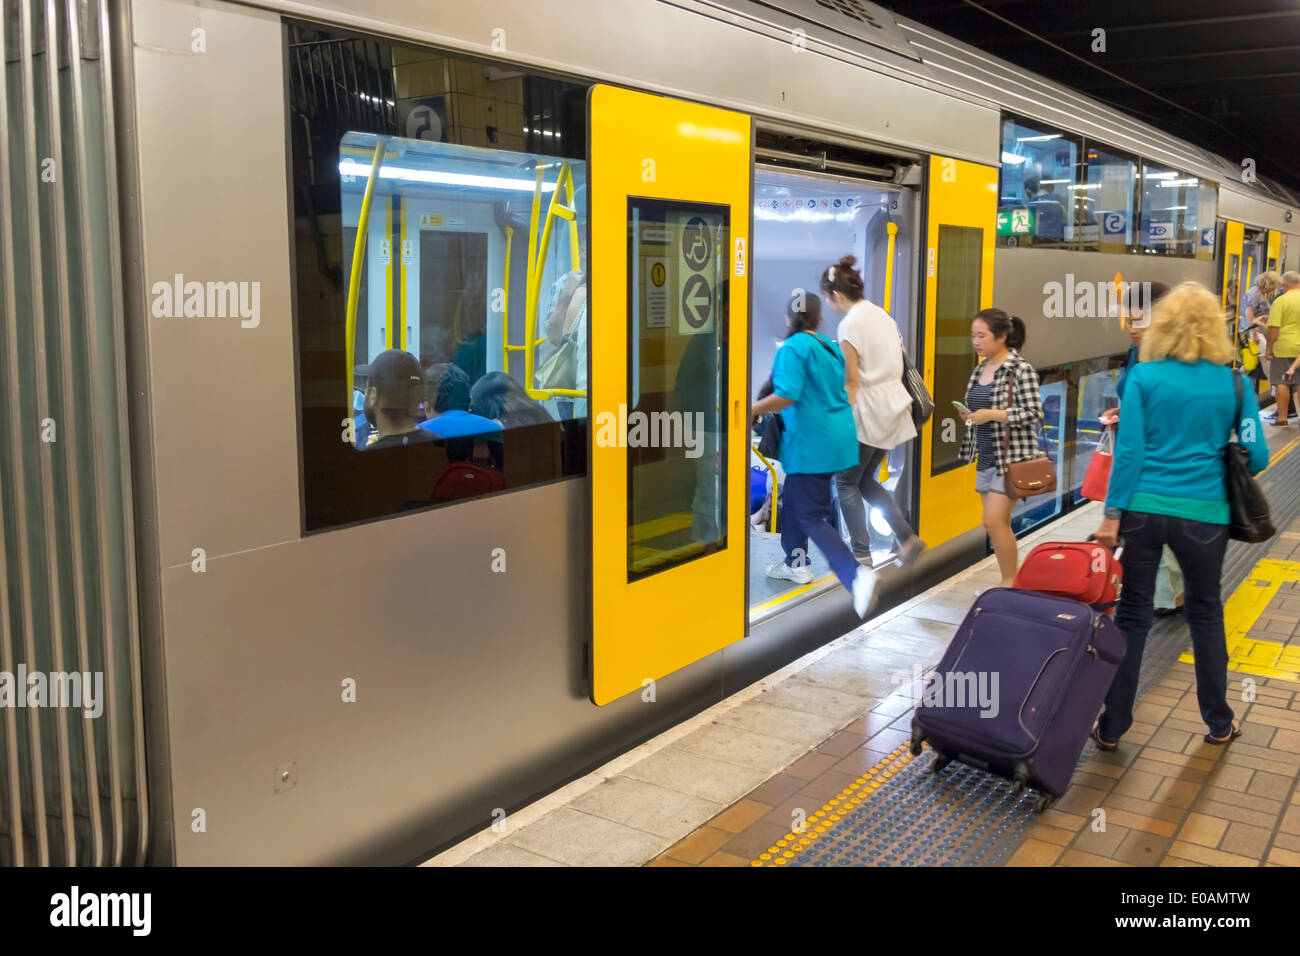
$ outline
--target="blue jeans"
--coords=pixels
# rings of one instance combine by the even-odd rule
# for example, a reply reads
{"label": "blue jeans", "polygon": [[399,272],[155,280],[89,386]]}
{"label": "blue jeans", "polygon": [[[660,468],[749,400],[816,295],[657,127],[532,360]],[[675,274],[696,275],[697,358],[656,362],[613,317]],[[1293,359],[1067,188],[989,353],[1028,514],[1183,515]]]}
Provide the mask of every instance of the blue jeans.
{"label": "blue jeans", "polygon": [[809,566],[808,543],[810,538],[824,555],[839,580],[851,591],[859,565],[834,526],[834,512],[831,500],[831,474],[788,474],[784,482],[781,506],[784,510],[781,541],[786,556],[785,563],[790,567]]}
{"label": "blue jeans", "polygon": [[1221,580],[1229,527],[1169,516],[1125,511],[1120,527],[1124,579],[1115,621],[1128,640],[1127,651],[1105,700],[1098,731],[1103,740],[1116,741],[1131,727],[1143,652],[1153,618],[1156,579],[1164,544],[1168,544],[1183,571],[1185,588],[1184,614],[1192,637],[1199,710],[1213,737],[1227,737],[1235,714],[1227,702],[1227,672],[1228,656],[1221,598]]}

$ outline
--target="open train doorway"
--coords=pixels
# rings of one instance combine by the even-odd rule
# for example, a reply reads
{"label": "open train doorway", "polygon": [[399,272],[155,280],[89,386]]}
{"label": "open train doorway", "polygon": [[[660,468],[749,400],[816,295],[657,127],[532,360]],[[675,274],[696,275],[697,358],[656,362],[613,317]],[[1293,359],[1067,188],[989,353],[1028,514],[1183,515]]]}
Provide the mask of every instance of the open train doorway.
{"label": "open train doorway", "polygon": [[[786,305],[797,289],[816,297],[821,276],[845,255],[853,255],[864,282],[864,297],[892,315],[905,342],[914,343],[915,257],[916,204],[912,189],[858,179],[759,166],[755,171],[752,270],[751,382],[755,395],[769,379],[774,359],[787,334]],[[809,556],[814,581],[802,583],[767,576],[767,567],[785,558],[780,539],[783,471],[779,458],[765,458],[756,450],[760,435],[754,434],[750,458],[750,615],[754,621],[835,580],[823,556],[814,548]],[[915,523],[912,476],[914,441],[890,449],[877,476],[910,522]],[[863,503],[873,565],[879,567],[892,561],[898,545],[881,511]],[[840,317],[823,301],[821,333],[837,341]],[[834,510],[842,537],[851,540],[838,500]]]}

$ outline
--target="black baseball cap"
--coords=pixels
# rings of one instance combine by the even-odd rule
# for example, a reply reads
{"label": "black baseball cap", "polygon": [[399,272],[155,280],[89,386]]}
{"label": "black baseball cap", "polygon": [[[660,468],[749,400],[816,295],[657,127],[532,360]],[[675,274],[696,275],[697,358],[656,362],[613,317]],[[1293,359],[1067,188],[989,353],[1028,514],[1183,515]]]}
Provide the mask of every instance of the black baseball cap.
{"label": "black baseball cap", "polygon": [[423,369],[414,355],[402,350],[387,350],[378,354],[366,365],[358,366],[355,371],[356,376],[365,376],[367,390],[374,388],[378,393],[377,406],[386,411],[400,411],[413,416],[423,398],[424,386]]}

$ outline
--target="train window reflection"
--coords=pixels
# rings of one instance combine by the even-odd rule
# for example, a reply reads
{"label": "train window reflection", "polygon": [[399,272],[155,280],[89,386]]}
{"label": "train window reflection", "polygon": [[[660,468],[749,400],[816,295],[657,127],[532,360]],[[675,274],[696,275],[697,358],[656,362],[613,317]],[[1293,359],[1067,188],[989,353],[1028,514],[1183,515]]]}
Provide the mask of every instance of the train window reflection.
{"label": "train window reflection", "polygon": [[1077,176],[1081,139],[1058,129],[1051,129],[1008,118],[1003,124],[997,229],[999,246],[1062,245],[1075,242],[1075,195],[1088,190],[1088,184],[1079,184]]}
{"label": "train window reflection", "polygon": [[939,225],[935,303],[934,394],[936,413],[931,439],[931,474],[935,475],[962,465],[959,455],[960,441],[952,441],[953,428],[960,428],[960,421],[952,418],[951,401],[965,401],[967,383],[976,360],[971,347],[971,320],[980,307],[983,230],[977,228]]}
{"label": "train window reflection", "polygon": [[1087,248],[1107,252],[1122,252],[1135,242],[1134,235],[1137,224],[1136,190],[1138,166],[1137,158],[1116,153],[1090,143],[1085,151],[1084,188],[1079,190],[1076,208],[1078,238]]}
{"label": "train window reflection", "polygon": [[1203,188],[1213,189],[1212,184],[1203,184],[1198,178],[1176,170],[1143,162],[1141,174],[1142,210],[1141,244],[1147,251],[1160,254],[1188,256],[1204,255],[1207,249],[1212,256],[1215,223],[1212,219],[1201,228],[1200,212]]}
{"label": "train window reflection", "polygon": [[[629,242],[628,246],[630,371],[628,400],[619,422],[598,423],[595,440],[600,443],[625,436],[628,448],[628,572],[630,581],[726,548],[727,437],[720,414],[728,389],[725,339],[728,317],[729,247],[729,210],[726,206],[629,198]],[[608,435],[616,426],[621,435]]]}
{"label": "train window reflection", "polygon": [[585,163],[550,157],[349,132],[340,145],[339,172],[343,225],[353,242],[343,250],[348,289],[345,343],[353,379],[354,447],[361,451],[431,441],[445,449],[448,463],[442,474],[430,476],[431,501],[453,500],[507,487],[506,430],[585,417],[586,393]]}

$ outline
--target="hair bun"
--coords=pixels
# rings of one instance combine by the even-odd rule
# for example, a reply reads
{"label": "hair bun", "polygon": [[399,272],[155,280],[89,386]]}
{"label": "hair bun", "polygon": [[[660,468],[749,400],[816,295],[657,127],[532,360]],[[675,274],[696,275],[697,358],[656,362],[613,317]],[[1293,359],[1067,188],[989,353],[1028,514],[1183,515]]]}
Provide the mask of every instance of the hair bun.
{"label": "hair bun", "polygon": [[843,256],[837,265],[847,269],[852,269],[856,262],[856,258],[852,254]]}

